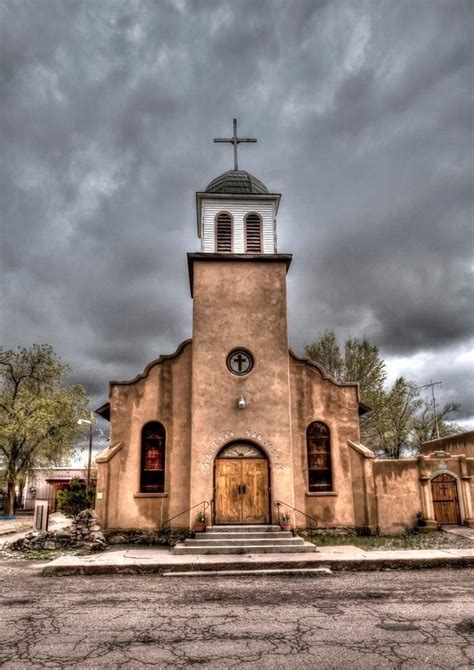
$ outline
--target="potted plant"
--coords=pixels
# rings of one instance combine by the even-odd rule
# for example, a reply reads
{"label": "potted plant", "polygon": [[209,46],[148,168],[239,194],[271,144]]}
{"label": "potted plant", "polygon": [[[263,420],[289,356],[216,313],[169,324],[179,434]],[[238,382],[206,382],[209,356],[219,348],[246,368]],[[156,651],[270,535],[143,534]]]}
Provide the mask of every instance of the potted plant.
{"label": "potted plant", "polygon": [[420,533],[426,532],[427,528],[427,523],[423,516],[423,512],[417,512],[416,515],[415,528],[415,532],[422,532]]}
{"label": "potted plant", "polygon": [[206,528],[206,514],[202,511],[197,514],[196,518],[195,529],[196,532],[204,532]]}
{"label": "potted plant", "polygon": [[283,531],[287,531],[291,530],[292,525],[291,521],[291,517],[289,513],[281,513],[280,516],[279,520],[280,526]]}

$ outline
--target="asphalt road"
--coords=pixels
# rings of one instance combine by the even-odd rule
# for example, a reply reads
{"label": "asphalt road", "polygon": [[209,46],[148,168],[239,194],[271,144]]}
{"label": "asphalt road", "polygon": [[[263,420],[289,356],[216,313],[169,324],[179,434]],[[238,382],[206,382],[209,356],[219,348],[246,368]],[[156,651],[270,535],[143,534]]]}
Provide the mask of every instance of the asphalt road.
{"label": "asphalt road", "polygon": [[179,577],[139,576],[42,577],[32,574],[31,568],[9,560],[0,564],[0,668],[122,668],[163,667],[240,668],[310,668],[325,669],[416,668],[474,668],[474,571],[469,569],[358,573],[339,573],[325,577]]}

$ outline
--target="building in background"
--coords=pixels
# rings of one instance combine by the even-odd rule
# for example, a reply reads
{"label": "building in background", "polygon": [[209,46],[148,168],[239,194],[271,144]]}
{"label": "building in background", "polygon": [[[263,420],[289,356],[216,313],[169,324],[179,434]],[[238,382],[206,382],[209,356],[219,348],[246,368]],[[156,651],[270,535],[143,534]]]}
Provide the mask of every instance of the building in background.
{"label": "building in background", "polygon": [[57,512],[57,492],[66,488],[72,479],[79,479],[85,483],[86,481],[86,473],[84,468],[52,467],[47,468],[35,468],[29,471],[22,495],[19,501],[19,509],[23,511],[29,511],[33,512],[36,500],[48,501],[50,512]]}

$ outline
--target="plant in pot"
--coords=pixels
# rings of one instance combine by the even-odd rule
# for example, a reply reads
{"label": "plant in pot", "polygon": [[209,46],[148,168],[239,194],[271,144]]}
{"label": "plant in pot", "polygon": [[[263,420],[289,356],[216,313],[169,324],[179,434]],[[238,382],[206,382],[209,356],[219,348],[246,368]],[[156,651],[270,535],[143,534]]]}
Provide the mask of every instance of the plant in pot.
{"label": "plant in pot", "polygon": [[283,531],[288,531],[292,529],[291,517],[289,513],[281,513],[279,519],[280,526]]}
{"label": "plant in pot", "polygon": [[206,527],[206,514],[202,511],[197,514],[196,518],[195,529],[196,532],[201,532],[205,531]]}
{"label": "plant in pot", "polygon": [[423,516],[423,514],[421,511],[416,513],[415,530],[415,531],[420,532],[425,532],[426,530],[427,523]]}

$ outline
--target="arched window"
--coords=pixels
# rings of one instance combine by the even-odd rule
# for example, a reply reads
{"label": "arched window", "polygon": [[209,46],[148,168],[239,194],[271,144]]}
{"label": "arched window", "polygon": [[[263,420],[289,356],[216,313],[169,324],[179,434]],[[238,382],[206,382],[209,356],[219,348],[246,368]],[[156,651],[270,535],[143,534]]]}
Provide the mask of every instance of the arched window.
{"label": "arched window", "polygon": [[140,492],[152,492],[156,493],[165,491],[165,448],[166,436],[164,426],[158,422],[155,421],[145,424],[142,430],[141,443],[141,471]]}
{"label": "arched window", "polygon": [[245,219],[245,249],[247,253],[262,253],[262,225],[261,217],[255,213],[249,213]]}
{"label": "arched window", "polygon": [[328,491],[332,490],[332,477],[329,428],[323,422],[312,422],[308,427],[306,432],[307,446],[308,474],[308,484],[310,492]]}
{"label": "arched window", "polygon": [[226,212],[222,212],[217,215],[216,222],[216,246],[217,252],[232,252],[232,218],[230,214]]}

